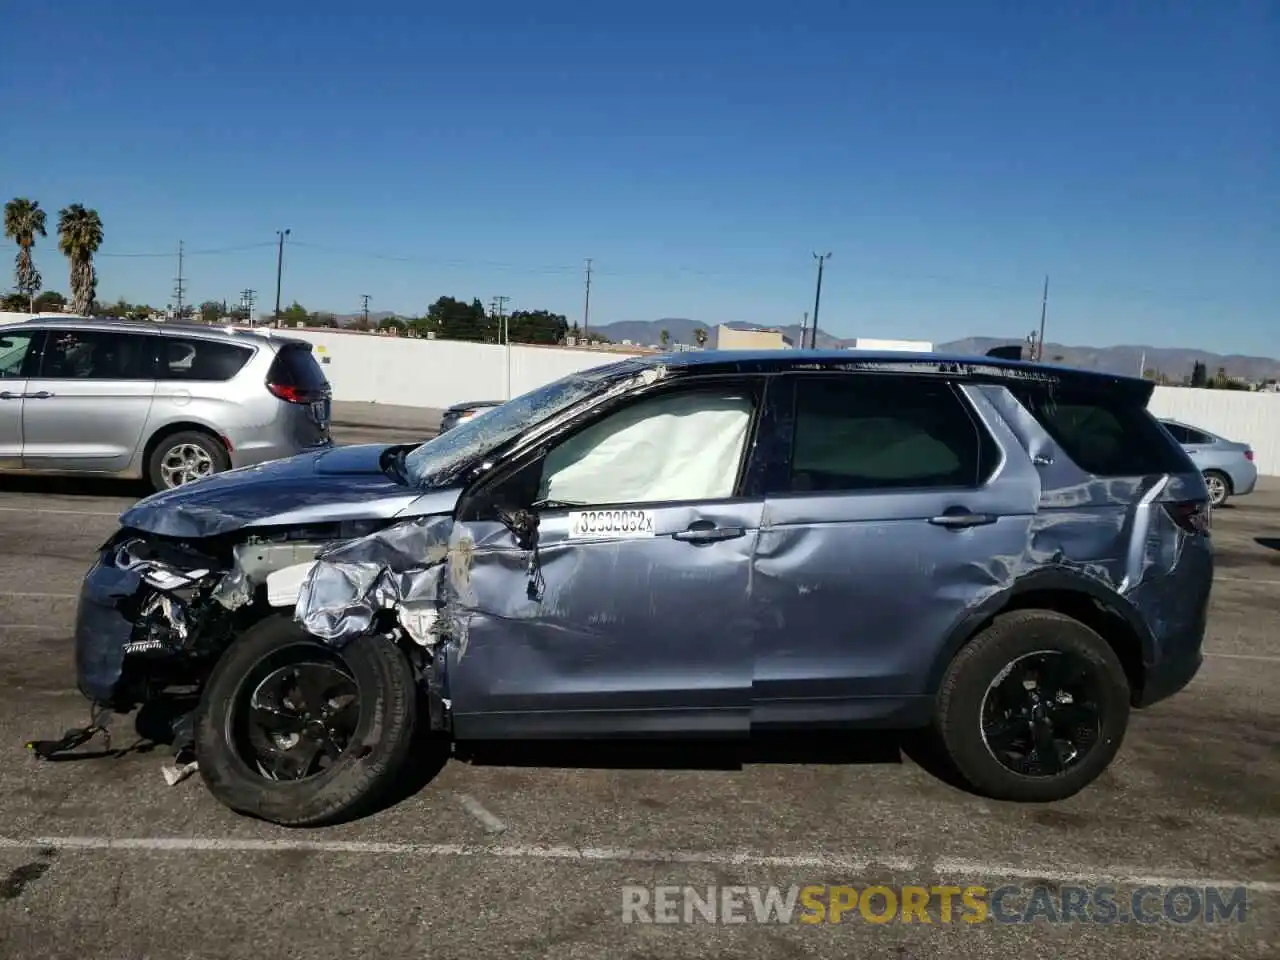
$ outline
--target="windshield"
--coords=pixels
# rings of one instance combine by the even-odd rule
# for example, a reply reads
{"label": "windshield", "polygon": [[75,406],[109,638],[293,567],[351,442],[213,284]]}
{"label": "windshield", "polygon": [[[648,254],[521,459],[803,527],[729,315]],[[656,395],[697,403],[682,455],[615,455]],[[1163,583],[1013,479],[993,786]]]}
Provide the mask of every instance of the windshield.
{"label": "windshield", "polygon": [[643,369],[646,365],[632,358],[574,373],[509,400],[415,448],[404,460],[407,483],[418,486],[442,486],[452,481],[472,462],[597,391],[607,382]]}

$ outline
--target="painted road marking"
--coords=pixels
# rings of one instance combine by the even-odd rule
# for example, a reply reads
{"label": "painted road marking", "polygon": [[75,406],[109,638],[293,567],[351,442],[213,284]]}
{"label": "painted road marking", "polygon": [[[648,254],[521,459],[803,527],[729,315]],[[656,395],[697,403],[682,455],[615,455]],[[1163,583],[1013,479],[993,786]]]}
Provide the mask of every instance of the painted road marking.
{"label": "painted road marking", "polygon": [[0,506],[0,512],[11,513],[36,514],[45,514],[75,516],[101,517],[119,521],[120,516],[128,507],[122,507],[120,511],[110,512],[28,507],[14,507]]}
{"label": "painted road marking", "polygon": [[493,834],[504,832],[506,828],[506,824],[482,805],[478,800],[467,794],[459,794],[458,799],[464,810],[480,822],[487,832]]}
{"label": "painted road marking", "polygon": [[453,844],[181,837],[52,837],[0,838],[0,849],[153,853],[241,853],[308,852],[376,856],[394,855],[415,858],[474,857],[539,861],[671,864],[805,868],[831,872],[862,873],[874,866],[931,875],[961,875],[1023,879],[1070,884],[1215,887],[1241,887],[1256,893],[1280,894],[1280,880],[1241,880],[1165,875],[1134,867],[1040,866],[1029,868],[1004,863],[948,858],[932,860],[897,856],[849,856],[820,853],[792,855],[757,854],[747,851],[693,851],[597,847]]}

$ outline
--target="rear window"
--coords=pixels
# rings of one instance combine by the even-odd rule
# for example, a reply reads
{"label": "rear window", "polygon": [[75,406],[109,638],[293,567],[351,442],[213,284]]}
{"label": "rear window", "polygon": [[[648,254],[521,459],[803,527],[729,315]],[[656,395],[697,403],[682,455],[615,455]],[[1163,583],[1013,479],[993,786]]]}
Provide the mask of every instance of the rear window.
{"label": "rear window", "polygon": [[291,387],[307,393],[326,393],[329,389],[329,384],[319,364],[314,357],[309,346],[287,345],[280,349],[268,374],[268,381],[279,386]]}
{"label": "rear window", "polygon": [[1033,414],[1066,455],[1084,471],[1099,477],[1128,477],[1162,473],[1180,473],[1194,471],[1181,448],[1136,397],[1056,390],[1048,393],[1022,393],[1017,397]]}
{"label": "rear window", "polygon": [[161,337],[158,379],[186,381],[227,381],[237,375],[247,362],[253,351],[249,347],[217,341],[194,338],[188,340],[179,338]]}

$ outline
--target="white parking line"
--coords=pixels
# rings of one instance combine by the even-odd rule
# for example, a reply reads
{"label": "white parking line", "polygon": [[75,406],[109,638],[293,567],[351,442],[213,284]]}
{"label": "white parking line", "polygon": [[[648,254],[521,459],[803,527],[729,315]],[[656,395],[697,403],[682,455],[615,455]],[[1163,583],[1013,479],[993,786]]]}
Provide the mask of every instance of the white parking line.
{"label": "white parking line", "polygon": [[480,822],[487,832],[493,834],[500,833],[506,830],[506,824],[482,805],[478,800],[467,794],[459,794],[458,799],[464,810]]}
{"label": "white parking line", "polygon": [[1280,656],[1262,655],[1250,655],[1219,653],[1205,653],[1205,658],[1214,658],[1269,662],[1280,662]]}
{"label": "white parking line", "polygon": [[8,591],[3,594],[3,597],[12,598],[43,599],[78,599],[78,594],[73,593],[55,592],[36,592]]}
{"label": "white parking line", "polygon": [[109,518],[117,521],[127,507],[122,507],[120,511],[112,512],[45,508],[0,506],[0,512],[8,513],[41,514],[98,517]]}
{"label": "white parking line", "polygon": [[848,856],[820,853],[793,855],[756,854],[744,851],[691,851],[596,847],[451,844],[176,837],[134,838],[88,837],[38,837],[21,839],[0,837],[0,849],[153,853],[265,853],[289,851],[371,856],[398,856],[415,858],[484,857],[539,861],[630,863],[807,868],[825,872],[864,873],[874,867],[933,875],[1031,879],[1044,882],[1130,885],[1212,887],[1241,887],[1251,892],[1280,894],[1280,881],[1220,879],[1153,873],[1146,869],[1114,866],[1025,867],[1002,863],[948,858],[933,860],[896,856]]}
{"label": "white parking line", "polygon": [[1214,581],[1239,582],[1255,583],[1256,584],[1274,586],[1280,586],[1280,580],[1270,579],[1262,579],[1250,577],[1238,577],[1219,575],[1215,574]]}

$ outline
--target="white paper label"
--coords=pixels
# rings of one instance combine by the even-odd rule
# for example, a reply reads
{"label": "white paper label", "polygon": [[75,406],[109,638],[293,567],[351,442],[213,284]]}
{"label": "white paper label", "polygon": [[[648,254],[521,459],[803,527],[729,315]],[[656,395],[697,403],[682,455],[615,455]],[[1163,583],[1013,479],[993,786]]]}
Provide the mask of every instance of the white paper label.
{"label": "white paper label", "polygon": [[646,538],[655,536],[654,511],[618,509],[620,510],[578,511],[569,513],[570,530],[569,539]]}

